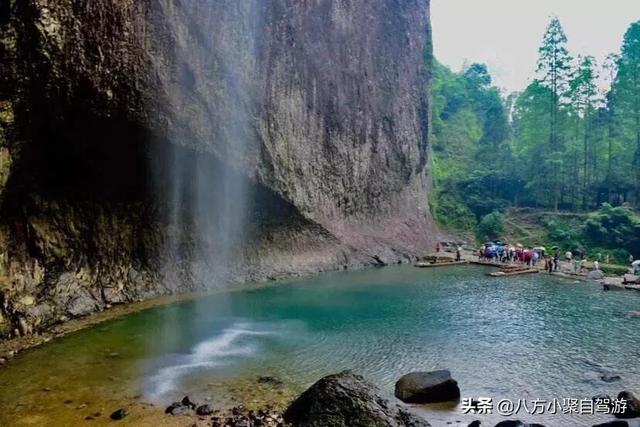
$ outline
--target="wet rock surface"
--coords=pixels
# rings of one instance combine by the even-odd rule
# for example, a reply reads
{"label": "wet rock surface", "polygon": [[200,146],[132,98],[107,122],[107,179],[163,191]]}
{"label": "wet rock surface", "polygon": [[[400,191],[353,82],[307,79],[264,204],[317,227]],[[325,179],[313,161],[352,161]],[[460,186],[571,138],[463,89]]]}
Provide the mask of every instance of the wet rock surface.
{"label": "wet rock surface", "polygon": [[447,370],[440,370],[432,372],[415,372],[407,374],[402,377],[396,382],[395,389],[395,396],[402,401],[409,403],[434,403],[460,400],[460,391],[457,382],[451,377],[451,373]]}
{"label": "wet rock surface", "polygon": [[341,373],[324,377],[299,396],[284,413],[285,422],[297,427],[427,427],[431,424],[409,412],[405,409],[380,397],[378,388],[360,376],[346,371]]}
{"label": "wet rock surface", "polygon": [[618,400],[622,400],[626,402],[626,406],[624,412],[615,414],[616,418],[628,419],[640,417],[640,401],[636,395],[632,392],[628,391],[622,391],[617,395]]}

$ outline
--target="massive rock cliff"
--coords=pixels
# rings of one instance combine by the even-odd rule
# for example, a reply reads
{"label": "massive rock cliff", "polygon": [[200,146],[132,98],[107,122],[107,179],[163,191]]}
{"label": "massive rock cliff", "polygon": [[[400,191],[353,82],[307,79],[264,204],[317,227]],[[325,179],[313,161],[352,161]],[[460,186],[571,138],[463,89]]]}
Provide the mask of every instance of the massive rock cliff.
{"label": "massive rock cliff", "polygon": [[[397,262],[414,258],[430,245],[436,236],[427,207],[430,55],[429,0],[205,0],[8,0],[0,8],[0,335],[24,334],[62,320],[121,303],[170,292],[191,290],[204,284],[186,268],[198,255],[194,250],[198,230],[171,221],[196,177],[212,181],[211,192],[216,193],[220,176],[242,182],[251,202],[246,207],[248,238],[233,276],[236,280],[259,280],[347,266]],[[177,242],[178,251],[164,250],[170,242]],[[171,194],[186,194],[183,199],[171,201]]]}

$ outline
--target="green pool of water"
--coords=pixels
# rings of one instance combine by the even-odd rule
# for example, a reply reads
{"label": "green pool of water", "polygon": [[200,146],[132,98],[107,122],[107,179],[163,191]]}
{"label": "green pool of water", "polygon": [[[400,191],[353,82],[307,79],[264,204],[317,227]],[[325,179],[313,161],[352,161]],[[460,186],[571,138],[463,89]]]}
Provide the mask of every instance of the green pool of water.
{"label": "green pool of water", "polygon": [[[626,312],[640,309],[640,293],[601,291],[598,285],[560,280],[543,274],[508,278],[487,278],[485,268],[465,267],[441,269],[417,269],[405,266],[363,271],[334,273],[257,289],[214,296],[146,311],[76,334],[21,355],[0,371],[0,426],[26,414],[51,411],[57,406],[73,406],[81,402],[89,407],[108,406],[110,401],[140,394],[140,399],[162,405],[190,392],[197,392],[216,385],[263,375],[276,376],[294,388],[302,389],[324,375],[350,368],[376,383],[386,395],[392,396],[394,382],[406,372],[447,368],[459,382],[463,396],[520,399],[584,399],[603,392],[615,395],[623,389],[640,390],[640,319],[626,319]],[[606,417],[579,415],[521,415],[512,417],[554,425],[589,425]],[[499,420],[495,417],[463,415],[460,406],[446,409],[420,408],[434,424],[475,419]],[[606,373],[621,375],[621,380],[610,384],[599,379]]]}

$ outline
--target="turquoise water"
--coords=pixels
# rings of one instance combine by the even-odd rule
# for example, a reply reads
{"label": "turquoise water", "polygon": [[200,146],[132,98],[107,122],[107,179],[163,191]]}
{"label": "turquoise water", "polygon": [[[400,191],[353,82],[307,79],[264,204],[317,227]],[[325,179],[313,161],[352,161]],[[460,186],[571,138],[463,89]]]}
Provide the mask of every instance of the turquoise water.
{"label": "turquoise water", "polygon": [[[394,382],[405,372],[448,368],[459,383],[463,397],[483,397],[519,399],[584,399],[603,392],[615,395],[624,389],[640,391],[640,319],[626,319],[626,312],[640,309],[640,292],[603,292],[598,285],[561,280],[543,274],[508,278],[487,278],[486,269],[466,266],[442,269],[418,269],[405,266],[363,271],[334,273],[253,290],[219,295],[147,311],[69,337],[25,355],[6,371],[0,371],[0,385],[11,380],[12,372],[31,369],[34,365],[47,374],[47,383],[64,388],[64,375],[82,376],[82,369],[91,369],[88,390],[96,390],[115,376],[139,391],[149,401],[163,403],[212,381],[267,375],[277,376],[288,384],[302,388],[327,374],[351,368],[380,386],[384,394],[392,396]],[[512,417],[554,425],[589,425],[605,417],[569,415],[521,415]],[[420,408],[433,424],[480,419],[499,420],[494,416],[463,415],[459,407],[442,409]],[[621,375],[622,380],[608,384],[599,378],[605,373]],[[42,387],[42,381],[33,380],[33,388]]]}

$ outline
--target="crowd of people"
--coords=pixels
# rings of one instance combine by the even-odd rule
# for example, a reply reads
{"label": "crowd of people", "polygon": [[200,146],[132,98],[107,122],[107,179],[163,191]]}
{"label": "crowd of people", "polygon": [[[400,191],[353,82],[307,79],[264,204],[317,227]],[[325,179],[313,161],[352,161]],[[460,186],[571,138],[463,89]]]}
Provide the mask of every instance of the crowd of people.
{"label": "crowd of people", "polygon": [[[571,270],[576,274],[580,273],[586,268],[587,260],[585,251],[581,250],[567,251],[562,255],[559,247],[553,246],[549,254],[546,248],[541,246],[535,247],[525,247],[520,244],[513,245],[498,241],[482,244],[478,251],[478,260],[499,263],[518,263],[529,266],[534,267],[544,262],[544,269],[550,273],[559,271],[562,258],[565,262],[565,271]],[[610,264],[611,260],[609,255],[602,256],[601,254],[597,254],[596,258],[590,265],[589,270],[600,270],[600,262],[602,261],[606,264]],[[640,260],[635,260],[631,254],[629,260],[633,274],[640,275]],[[455,247],[456,261],[460,261],[462,248],[457,244]],[[440,252],[442,246],[439,241],[436,246],[436,252]]]}
{"label": "crowd of people", "polygon": [[[534,267],[543,261],[545,270],[550,273],[559,271],[561,256],[560,250],[556,245],[552,248],[551,253],[547,253],[547,249],[541,246],[537,247],[525,247],[520,244],[512,245],[498,241],[486,243],[481,246],[478,253],[479,259],[492,262],[513,263],[519,263]],[[566,261],[570,263],[575,273],[579,273],[584,268],[586,261],[585,253],[581,251],[567,251],[564,255]],[[599,269],[599,264],[597,260],[594,263],[594,269]]]}

